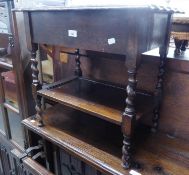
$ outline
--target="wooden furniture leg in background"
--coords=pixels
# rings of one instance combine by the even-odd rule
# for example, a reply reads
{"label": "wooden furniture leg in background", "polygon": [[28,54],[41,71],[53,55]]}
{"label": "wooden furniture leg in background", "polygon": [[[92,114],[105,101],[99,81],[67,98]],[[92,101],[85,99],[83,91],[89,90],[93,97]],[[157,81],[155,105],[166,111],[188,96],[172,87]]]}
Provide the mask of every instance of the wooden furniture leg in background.
{"label": "wooden furniture leg in background", "polygon": [[176,49],[175,47],[175,53],[176,55],[180,55],[181,51],[181,46],[183,41],[182,40],[174,39]]}
{"label": "wooden furniture leg in background", "polygon": [[186,47],[188,46],[188,40],[183,40],[181,47],[181,51],[186,51]]}
{"label": "wooden furniture leg in background", "polygon": [[136,76],[136,68],[132,69],[129,69],[128,72],[128,83],[126,91],[127,91],[126,106],[125,110],[123,114],[122,123],[122,130],[124,138],[123,142],[122,153],[122,161],[123,167],[127,169],[131,167],[132,163],[132,139],[133,133],[136,117],[136,113],[134,101],[135,101],[136,91],[136,83],[137,85]]}
{"label": "wooden furniture leg in background", "polygon": [[41,97],[37,95],[37,92],[40,88],[41,90],[41,85],[38,77],[39,73],[38,66],[38,61],[36,57],[36,52],[38,49],[38,45],[36,44],[32,44],[31,59],[32,78],[33,79],[32,84],[32,91],[33,97],[35,101],[36,107],[35,105],[36,113],[36,117],[38,121],[38,126],[40,127],[44,126],[44,124],[42,118],[42,114],[41,101]]}

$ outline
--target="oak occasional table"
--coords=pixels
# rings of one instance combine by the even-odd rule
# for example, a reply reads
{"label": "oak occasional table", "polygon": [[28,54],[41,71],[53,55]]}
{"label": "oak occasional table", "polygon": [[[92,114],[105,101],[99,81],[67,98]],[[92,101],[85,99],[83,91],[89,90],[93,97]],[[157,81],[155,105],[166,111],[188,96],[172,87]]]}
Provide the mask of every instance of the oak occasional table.
{"label": "oak occasional table", "polygon": [[[155,6],[119,6],[107,7],[75,7],[36,9],[19,9],[14,11],[14,19],[17,12],[23,12],[27,35],[28,47],[31,52],[31,56],[33,84],[33,94],[36,104],[36,118],[38,122],[38,127],[45,127],[43,120],[44,118],[41,106],[41,98],[43,97],[61,104],[105,120],[121,127],[124,136],[122,152],[122,166],[129,169],[132,165],[132,141],[135,123],[148,112],[151,111],[154,113],[152,130],[156,132],[158,125],[159,114],[162,92],[163,82],[163,78],[165,70],[165,64],[171,26],[171,18],[173,11],[166,8],[159,8]],[[86,79],[82,74],[82,70],[80,64],[80,49],[85,50],[89,50],[112,54],[125,55],[126,68],[128,71],[128,83],[126,89],[117,85],[113,85],[92,80]],[[58,46],[62,45],[68,48],[75,48],[75,55],[76,67],[73,76],[68,77],[68,79],[57,82],[44,87],[40,83],[38,76],[39,72],[38,67],[38,62],[36,56],[36,52],[38,48],[38,44],[45,44]],[[160,61],[159,71],[155,93],[153,94],[144,93],[137,89],[137,69],[140,62],[140,57],[142,53],[158,47],[159,47]],[[93,152],[85,153],[81,149],[82,155],[77,154],[82,160],[89,161],[93,165],[99,164],[99,160],[94,157]],[[98,166],[106,172],[112,172],[113,170],[105,164],[102,163]],[[62,142],[62,146],[66,145],[65,149],[73,149],[74,145],[68,146],[66,139]],[[111,161],[108,157],[104,160]],[[75,150],[71,153],[76,154]],[[30,129],[35,126],[31,125]],[[63,133],[62,138],[64,140],[64,135]],[[100,155],[107,155],[103,153]]]}

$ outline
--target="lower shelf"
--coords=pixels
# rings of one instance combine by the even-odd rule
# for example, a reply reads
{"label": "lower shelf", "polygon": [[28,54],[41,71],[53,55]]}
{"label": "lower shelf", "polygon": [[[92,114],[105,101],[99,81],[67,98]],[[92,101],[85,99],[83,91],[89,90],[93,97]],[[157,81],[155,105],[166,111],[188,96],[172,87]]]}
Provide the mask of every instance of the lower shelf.
{"label": "lower shelf", "polygon": [[[122,114],[124,110],[125,106],[126,93],[126,89],[118,86],[112,85],[102,82],[95,81],[83,78],[75,77],[66,81],[64,79],[63,82],[52,84],[48,87],[38,91],[38,95],[42,96],[46,98],[76,109],[90,114],[97,117],[118,125],[121,125],[122,121]],[[148,113],[152,111],[153,107],[153,97],[151,94],[143,93],[136,92],[136,105],[135,103],[136,111],[136,120],[137,120],[144,116]]]}
{"label": "lower shelf", "polygon": [[[111,174],[122,175],[129,174],[129,170],[124,170],[121,165],[121,160],[122,134],[118,125],[115,125],[97,118],[91,117],[84,113],[59,105],[53,107],[46,110],[43,117],[44,117],[45,127],[38,127],[36,122],[33,117],[23,120],[23,124],[30,130],[40,135],[46,139],[54,143],[72,155],[77,157],[106,174]],[[136,142],[136,151],[133,158],[141,165],[140,169],[134,170],[142,174],[149,175],[161,174],[166,175],[172,174],[179,175],[188,175],[189,169],[189,154],[188,156],[189,148],[188,143],[182,140],[166,137],[168,136],[162,134],[152,135],[147,132],[147,136],[140,133],[139,142]]]}

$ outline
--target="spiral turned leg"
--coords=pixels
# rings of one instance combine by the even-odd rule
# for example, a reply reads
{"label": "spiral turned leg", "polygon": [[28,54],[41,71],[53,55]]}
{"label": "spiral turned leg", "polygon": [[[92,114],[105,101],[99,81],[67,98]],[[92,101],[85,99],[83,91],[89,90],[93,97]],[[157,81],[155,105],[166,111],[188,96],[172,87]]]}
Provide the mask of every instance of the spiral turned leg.
{"label": "spiral turned leg", "polygon": [[128,73],[129,78],[128,80],[127,91],[126,106],[125,110],[123,114],[122,123],[122,130],[124,138],[123,142],[122,153],[122,166],[127,169],[131,167],[132,163],[132,153],[131,155],[132,147],[132,142],[131,144],[132,139],[135,122],[136,116],[136,114],[134,102],[136,94],[136,83],[137,85],[136,76],[136,69],[131,69],[133,70],[129,70]]}
{"label": "spiral turned leg", "polygon": [[162,98],[163,86],[163,82],[165,71],[165,60],[166,56],[160,56],[160,63],[159,67],[158,80],[155,91],[155,107],[153,111],[154,115],[152,120],[153,124],[151,131],[155,133],[156,132],[157,132],[158,127],[159,123],[160,111],[160,107]]}
{"label": "spiral turned leg", "polygon": [[131,166],[132,159],[131,158],[131,138],[124,135],[123,145],[122,150],[122,155],[123,153],[122,158],[122,166],[126,169],[130,168]]}
{"label": "spiral turned leg", "polygon": [[40,127],[44,126],[43,120],[42,117],[42,111],[43,113],[41,106],[41,97],[39,96],[37,96],[36,101],[35,100],[36,104],[35,108],[37,113],[36,112],[36,117],[38,121],[38,126]]}
{"label": "spiral turned leg", "polygon": [[33,44],[32,46],[31,57],[31,61],[32,77],[33,81],[32,82],[32,91],[33,97],[35,101],[36,107],[35,105],[36,113],[36,117],[38,121],[38,126],[42,127],[44,124],[43,125],[42,114],[41,101],[41,97],[38,96],[37,93],[38,90],[41,89],[41,85],[39,81],[38,74],[39,76],[39,71],[37,65],[38,67],[38,62],[36,58],[37,45]]}
{"label": "spiral turned leg", "polygon": [[81,64],[80,59],[80,55],[79,50],[78,48],[75,52],[76,56],[75,60],[76,62],[75,75],[80,76],[82,76]]}

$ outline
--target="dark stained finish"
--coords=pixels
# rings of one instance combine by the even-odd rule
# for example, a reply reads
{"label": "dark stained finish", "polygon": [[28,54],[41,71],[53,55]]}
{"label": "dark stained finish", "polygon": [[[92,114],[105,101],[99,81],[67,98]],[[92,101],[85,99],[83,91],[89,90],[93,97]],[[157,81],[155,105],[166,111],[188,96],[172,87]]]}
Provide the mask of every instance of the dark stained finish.
{"label": "dark stained finish", "polygon": [[[64,45],[65,47],[78,48],[86,50],[90,50],[104,52],[114,53],[126,55],[128,59],[133,59],[137,57],[141,53],[148,50],[152,47],[158,46],[161,42],[165,35],[165,25],[167,21],[167,13],[155,14],[151,11],[147,9],[130,9],[109,9],[85,10],[78,10],[56,11],[36,11],[30,13],[31,17],[30,19],[31,21],[32,41],[35,43],[43,43],[53,45]],[[77,37],[72,37],[68,36],[69,30],[75,30],[77,33]],[[108,44],[110,38],[115,38],[115,44]],[[159,23],[162,23],[161,28],[161,34],[159,31]],[[153,20],[158,17],[158,20]],[[130,29],[134,29],[131,31]]]}
{"label": "dark stained finish", "polygon": [[[37,66],[36,51],[36,44],[62,45],[65,47],[108,53],[112,53],[116,55],[124,55],[126,59],[126,64],[129,74],[128,78],[126,106],[122,121],[122,129],[124,137],[123,156],[123,167],[127,168],[131,167],[132,161],[130,150],[132,146],[131,144],[132,132],[134,128],[136,117],[135,100],[137,78],[136,77],[138,66],[141,60],[140,55],[144,52],[158,46],[160,47],[160,56],[161,64],[159,69],[161,76],[159,74],[158,78],[156,98],[156,105],[155,107],[156,113],[159,113],[160,104],[161,100],[161,96],[163,77],[162,71],[165,63],[169,38],[170,26],[172,11],[164,11],[162,12],[154,10],[150,8],[126,8],[111,8],[81,9],[67,9],[47,11],[42,11],[38,10],[34,11],[24,11],[25,19],[26,23],[30,25],[29,34],[27,38],[28,43],[28,47],[31,51],[32,56],[31,56],[33,75],[33,93],[36,104],[37,117],[39,121],[39,125],[43,126],[41,115],[42,115],[41,104],[41,97],[37,95],[36,91],[38,91],[40,87],[38,76],[39,71]],[[77,75],[81,77],[82,73],[80,66],[80,60],[79,49],[76,53],[76,65]],[[154,128],[157,128],[158,117],[155,114]]]}
{"label": "dark stained finish", "polygon": [[[125,88],[101,82],[93,81],[88,79],[80,78],[74,78],[70,80],[62,81],[65,83],[55,83],[55,85],[51,84],[48,88],[48,86],[37,92],[39,95],[51,100],[52,100],[85,112],[101,118],[108,121],[116,124],[121,125],[122,119],[122,112],[124,109],[124,100],[126,97]],[[152,109],[153,99],[152,95],[143,93],[141,92],[137,92],[136,103],[137,116],[136,117],[137,121],[139,119],[148,112]]]}
{"label": "dark stained finish", "polygon": [[169,45],[170,39],[171,25],[170,20],[171,22],[171,15],[169,15],[168,18],[166,28],[166,35],[163,40],[163,44],[160,46],[159,50],[160,60],[158,74],[158,78],[156,86],[154,95],[155,97],[155,101],[154,116],[152,120],[153,122],[152,132],[156,132],[158,128],[158,124],[160,114],[159,114],[161,106],[163,90],[163,83],[166,69],[165,64],[166,66],[166,60],[168,52]]}
{"label": "dark stained finish", "polygon": [[23,156],[22,155],[22,153],[16,149],[13,149],[11,152],[11,153],[13,156],[13,157],[15,164],[15,173],[18,175],[24,175],[22,174],[27,175],[52,175],[54,174],[50,172],[43,167],[34,160],[33,160],[30,158],[29,157],[23,158],[21,162],[20,163],[19,157]]}
{"label": "dark stained finish", "polygon": [[75,52],[76,56],[75,60],[76,62],[75,75],[78,76],[82,76],[81,64],[80,59],[80,55],[79,50],[78,48]]}
{"label": "dark stained finish", "polygon": [[[189,121],[188,114],[189,112],[187,103],[189,99],[187,95],[183,95],[189,93],[189,78],[188,80],[189,74],[189,52],[188,48],[182,55],[175,56],[174,52],[174,48],[169,48],[169,52],[166,67],[167,70],[165,76],[165,80],[162,107],[160,113],[161,113],[160,122],[160,130],[171,135],[171,136],[181,138],[185,140],[189,140],[189,127],[188,129]],[[148,84],[145,85],[145,87],[150,85],[152,83],[155,76],[155,70],[149,69],[157,64],[158,56],[158,51],[159,50],[155,49],[146,53],[145,54],[145,58],[147,66],[142,69],[146,69],[147,72],[151,71],[151,78],[152,79],[148,78]],[[145,123],[150,123],[149,121],[145,121]],[[150,118],[152,116],[149,116],[149,120]],[[147,119],[148,117],[144,118]]]}
{"label": "dark stained finish", "polygon": [[[0,63],[1,73],[6,71],[6,73],[1,74],[0,79],[0,105],[2,109],[2,113],[4,121],[5,133],[0,133],[0,175],[8,175],[12,174],[19,175],[36,175],[47,174],[51,175],[53,173],[50,173],[32,160],[29,161],[24,164],[24,172],[19,171],[23,165],[20,161],[15,161],[11,153],[12,148],[16,148],[20,150],[22,154],[24,150],[23,146],[19,145],[15,139],[14,141],[11,135],[13,132],[17,137],[17,122],[13,123],[18,119],[14,118],[12,124],[10,121],[10,111],[13,112],[15,117],[19,114],[21,118],[25,118],[27,116],[32,114],[27,113],[28,108],[26,99],[30,99],[29,104],[32,100],[28,94],[31,94],[29,87],[27,90],[27,97],[26,97],[25,90],[26,84],[30,86],[30,80],[31,78],[27,76],[28,70],[28,58],[24,56],[22,58],[23,49],[21,53],[20,46],[20,41],[23,41],[23,37],[19,38],[18,33],[18,26],[21,27],[17,15],[12,18],[11,13],[11,9],[14,5],[12,0],[10,0],[3,2],[0,0],[2,2],[0,5],[6,8],[9,13],[4,16],[0,10],[1,19],[10,17],[10,21],[5,21],[10,29],[9,34],[4,34],[0,33],[0,48],[3,48],[8,52],[0,53]],[[18,108],[16,108],[5,100],[8,98],[12,101],[18,101]],[[25,148],[30,143],[25,140]],[[9,75],[9,70],[13,70],[13,74]],[[12,19],[15,21],[13,26]],[[27,135],[26,130],[23,134]],[[31,108],[33,106],[28,106]],[[24,35],[22,32],[22,36]],[[13,128],[14,130],[10,130]]]}
{"label": "dark stained finish", "polygon": [[[136,105],[135,100],[137,103],[138,99],[136,97],[135,99],[136,93],[136,87],[137,83],[136,76],[136,69],[129,69],[128,72],[128,84],[126,89],[127,93],[126,102],[126,106],[125,110],[123,114],[122,122],[122,126],[123,138],[124,136],[122,151],[123,155],[122,157],[123,167],[127,169],[131,167],[132,163],[131,152],[132,151],[131,140],[133,138],[133,134],[135,125],[135,122],[137,118],[137,114],[138,110],[136,107]],[[142,100],[142,103],[138,105],[141,106],[146,100]],[[145,106],[149,109],[149,105],[145,104]],[[153,102],[150,103],[153,104]]]}
{"label": "dark stained finish", "polygon": [[106,174],[102,173],[98,170],[82,161],[78,158],[74,156],[71,155],[64,150],[60,148],[59,148],[57,152],[59,158],[58,161],[58,165],[60,168],[60,173],[63,174],[66,172],[67,175],[75,174],[80,175],[84,175],[82,174],[89,175],[104,175]]}
{"label": "dark stained finish", "polygon": [[[119,128],[115,125],[101,121],[101,120],[85,114],[60,105],[47,109],[44,114],[44,119],[45,127],[38,127],[36,121],[31,118],[25,119],[22,123],[32,131],[44,137],[57,145],[64,150],[86,162],[106,174],[129,174],[129,170],[124,170],[121,165],[121,139],[122,135]],[[141,167],[140,169],[135,169],[136,171],[146,175],[157,174],[161,173],[164,174],[171,174],[178,175],[182,172],[183,175],[187,175],[189,170],[189,161],[187,152],[189,151],[188,142],[178,139],[169,137],[161,133],[155,134],[148,132],[141,134],[141,130],[138,137],[140,144],[136,144],[137,150],[134,154],[135,160],[140,163]]]}
{"label": "dark stained finish", "polygon": [[35,107],[36,113],[37,111],[36,116],[39,122],[39,126],[43,126],[43,122],[41,118],[42,113],[42,109],[41,98],[39,95],[38,97],[36,93],[40,88],[41,90],[41,86],[38,75],[39,75],[38,64],[38,62],[36,58],[36,54],[37,48],[38,46],[33,44],[33,49],[31,53],[31,61],[32,77],[33,80],[32,85],[32,91],[33,97],[35,101],[36,106]]}

